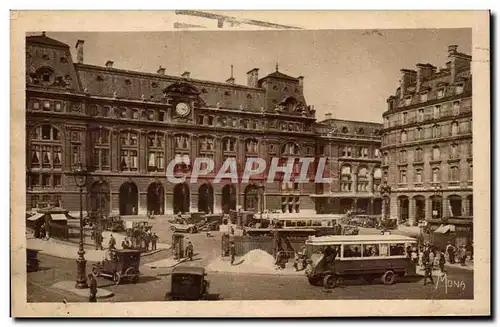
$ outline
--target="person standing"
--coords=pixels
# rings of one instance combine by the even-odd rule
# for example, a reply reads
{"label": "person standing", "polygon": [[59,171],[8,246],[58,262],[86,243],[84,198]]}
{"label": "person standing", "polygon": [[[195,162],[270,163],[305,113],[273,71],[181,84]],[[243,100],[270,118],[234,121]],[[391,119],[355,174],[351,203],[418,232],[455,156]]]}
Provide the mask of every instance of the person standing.
{"label": "person standing", "polygon": [[448,255],[450,265],[455,263],[455,252],[456,250],[454,246],[449,242],[446,248],[446,251]]}
{"label": "person standing", "polygon": [[108,245],[109,249],[115,249],[116,247],[116,241],[114,237],[113,238],[113,234],[110,234],[110,237]]}
{"label": "person standing", "polygon": [[151,241],[152,241],[152,250],[157,250],[157,245],[158,237],[156,233],[153,233]]}
{"label": "person standing", "polygon": [[465,245],[462,245],[461,249],[460,250],[460,262],[461,266],[466,266],[466,263],[467,253]]}
{"label": "person standing", "polygon": [[90,273],[88,274],[89,284],[89,292],[90,290],[89,298],[89,302],[97,302],[97,280],[95,275],[93,274],[95,273]]}
{"label": "person standing", "polygon": [[440,250],[439,257],[439,265],[441,273],[442,274],[444,274],[445,258],[445,252],[442,250]]}
{"label": "person standing", "polygon": [[428,285],[427,284],[427,279],[429,279],[431,284],[435,284],[434,283],[432,275],[432,264],[428,258],[427,260],[424,264],[425,268],[424,281],[424,286]]}
{"label": "person standing", "polygon": [[235,246],[234,241],[231,241],[230,244],[230,251],[231,261],[231,265],[233,265],[235,260]]}

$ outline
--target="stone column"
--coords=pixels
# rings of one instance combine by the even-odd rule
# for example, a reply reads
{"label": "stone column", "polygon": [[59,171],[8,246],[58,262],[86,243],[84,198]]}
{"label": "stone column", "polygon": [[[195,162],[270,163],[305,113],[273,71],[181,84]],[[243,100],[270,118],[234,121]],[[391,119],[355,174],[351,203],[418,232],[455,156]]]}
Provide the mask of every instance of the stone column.
{"label": "stone column", "polygon": [[433,219],[432,210],[433,212],[432,205],[432,197],[430,196],[425,199],[426,203],[425,214],[425,220]]}
{"label": "stone column", "polygon": [[110,143],[111,161],[110,163],[112,172],[119,172],[120,170],[120,155],[121,157],[120,150],[121,152],[120,145],[120,131],[116,129],[111,129],[110,134]]}
{"label": "stone column", "polygon": [[[138,133],[138,156],[139,172],[143,174],[147,172],[148,159],[147,152],[147,139],[146,141],[147,132],[144,130],[139,130]],[[139,204],[139,208],[141,207]]]}
{"label": "stone column", "polygon": [[415,221],[416,213],[416,205],[415,201],[417,201],[413,198],[409,197],[408,199],[409,203],[409,215],[408,219],[410,226],[414,226],[413,225]]}

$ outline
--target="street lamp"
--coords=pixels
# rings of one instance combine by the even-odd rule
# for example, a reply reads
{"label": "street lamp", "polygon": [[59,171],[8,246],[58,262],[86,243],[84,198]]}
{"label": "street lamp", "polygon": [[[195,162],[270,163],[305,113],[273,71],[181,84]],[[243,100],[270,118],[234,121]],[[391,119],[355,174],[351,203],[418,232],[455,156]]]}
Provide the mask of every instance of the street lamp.
{"label": "street lamp", "polygon": [[77,276],[76,283],[75,287],[79,289],[88,288],[87,280],[86,275],[86,261],[84,255],[85,253],[84,248],[83,237],[84,233],[83,226],[83,189],[86,185],[87,181],[87,171],[83,166],[81,162],[74,165],[73,172],[76,186],[78,186],[80,190],[80,239],[78,252],[77,265]]}
{"label": "street lamp", "polygon": [[259,195],[259,204],[260,218],[262,221],[263,217],[263,198],[265,187],[261,182],[257,187]]}
{"label": "street lamp", "polygon": [[384,185],[381,185],[379,190],[384,200],[384,217],[382,218],[388,218],[389,214],[388,213],[389,208],[388,203],[389,205],[389,200],[391,192],[391,187],[388,185],[386,179],[383,184]]}

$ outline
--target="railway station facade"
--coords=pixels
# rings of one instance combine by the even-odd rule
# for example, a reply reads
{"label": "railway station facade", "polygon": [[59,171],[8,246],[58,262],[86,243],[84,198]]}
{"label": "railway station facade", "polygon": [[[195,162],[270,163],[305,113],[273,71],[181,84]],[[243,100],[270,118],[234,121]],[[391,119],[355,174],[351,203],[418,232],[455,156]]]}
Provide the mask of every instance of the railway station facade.
{"label": "railway station facade", "polygon": [[[278,70],[260,78],[258,68],[248,71],[246,85],[239,85],[231,74],[224,83],[194,79],[188,71],[178,77],[170,75],[160,66],[156,72],[148,73],[118,69],[110,59],[102,67],[84,63],[84,39],[76,43],[76,62],[72,57],[69,45],[43,35],[26,37],[26,205],[28,210],[35,208],[41,203],[54,202],[71,211],[80,210],[79,191],[73,177],[73,166],[82,162],[88,172],[87,186],[83,189],[85,210],[125,215],[164,214],[183,212],[225,212],[239,208],[250,211],[271,210],[290,213],[309,212],[329,212],[359,207],[368,212],[379,213],[381,204],[377,192],[381,177],[380,124],[339,120],[329,117],[318,123],[314,107],[307,104],[303,91],[305,78],[288,76]],[[327,157],[327,169],[334,180],[329,184],[282,182],[266,183],[262,176],[255,176],[247,182],[223,181],[212,184],[213,176],[200,176],[196,182],[169,183],[166,178],[168,163],[175,159],[191,161],[198,157],[211,158],[218,169],[227,158],[235,158],[239,172],[244,171],[244,164],[248,158],[262,158],[268,163],[274,156],[284,160],[303,157]],[[189,177],[189,164],[175,165],[174,174]],[[314,175],[316,168],[312,165],[309,174]],[[294,173],[301,168],[294,165]]]}

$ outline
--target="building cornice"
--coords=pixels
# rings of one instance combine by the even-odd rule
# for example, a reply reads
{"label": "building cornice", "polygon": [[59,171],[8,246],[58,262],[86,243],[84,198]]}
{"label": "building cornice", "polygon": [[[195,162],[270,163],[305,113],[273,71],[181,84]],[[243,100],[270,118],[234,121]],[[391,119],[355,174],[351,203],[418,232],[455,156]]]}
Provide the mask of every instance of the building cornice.
{"label": "building cornice", "polygon": [[407,106],[398,107],[384,112],[382,115],[384,118],[393,114],[413,109],[424,108],[430,106],[435,105],[446,102],[457,100],[464,99],[472,97],[472,92],[470,91],[465,92],[461,94],[449,96],[438,99],[430,100],[422,103],[414,104]]}

